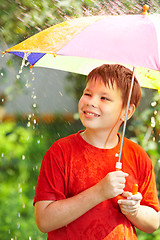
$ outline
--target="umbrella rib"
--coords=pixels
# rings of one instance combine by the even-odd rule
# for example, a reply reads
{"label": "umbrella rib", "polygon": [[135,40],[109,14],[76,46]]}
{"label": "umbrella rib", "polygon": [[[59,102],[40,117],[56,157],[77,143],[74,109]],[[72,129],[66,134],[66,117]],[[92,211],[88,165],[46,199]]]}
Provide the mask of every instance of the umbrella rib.
{"label": "umbrella rib", "polygon": [[129,108],[130,104],[131,97],[134,81],[135,71],[135,67],[133,67],[133,70],[131,83],[130,90],[127,103],[127,107],[125,117],[123,129],[122,136],[122,138],[120,150],[118,162],[121,162],[121,158],[122,154],[123,146],[125,133],[127,121]]}

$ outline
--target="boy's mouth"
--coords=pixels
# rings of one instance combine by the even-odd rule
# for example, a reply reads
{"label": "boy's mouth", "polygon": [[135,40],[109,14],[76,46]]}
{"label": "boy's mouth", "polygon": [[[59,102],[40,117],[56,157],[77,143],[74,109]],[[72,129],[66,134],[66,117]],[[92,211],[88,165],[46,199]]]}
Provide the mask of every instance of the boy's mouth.
{"label": "boy's mouth", "polygon": [[100,117],[100,115],[93,112],[85,111],[84,110],[84,114],[88,116]]}

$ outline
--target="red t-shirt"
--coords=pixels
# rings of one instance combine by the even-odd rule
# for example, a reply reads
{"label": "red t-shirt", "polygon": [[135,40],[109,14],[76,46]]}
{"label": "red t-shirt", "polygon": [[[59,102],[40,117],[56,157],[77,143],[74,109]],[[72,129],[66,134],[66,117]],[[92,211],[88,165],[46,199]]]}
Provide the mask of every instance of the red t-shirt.
{"label": "red t-shirt", "polygon": [[[121,141],[121,136],[119,135],[120,139],[119,143],[114,149],[101,149],[93,146],[84,141],[79,132],[56,141],[46,153],[42,162],[41,168],[38,179],[34,202],[45,200],[57,200],[69,198],[89,188],[94,185],[107,175],[110,172],[115,171],[115,166],[118,159],[117,155],[119,153]],[[99,204],[71,223],[64,227],[48,233],[48,240],[109,240],[113,239],[120,240],[124,239],[126,240],[137,239],[135,229],[131,223],[120,211],[116,198],[112,198]],[[159,205],[156,188],[155,177],[152,163],[148,156],[140,146],[125,138],[124,141],[122,156],[122,170],[129,174],[126,183],[125,190],[131,192],[132,186],[134,183],[138,183],[139,187],[139,191],[142,195],[141,205],[146,205],[151,207],[158,211],[160,210]]]}

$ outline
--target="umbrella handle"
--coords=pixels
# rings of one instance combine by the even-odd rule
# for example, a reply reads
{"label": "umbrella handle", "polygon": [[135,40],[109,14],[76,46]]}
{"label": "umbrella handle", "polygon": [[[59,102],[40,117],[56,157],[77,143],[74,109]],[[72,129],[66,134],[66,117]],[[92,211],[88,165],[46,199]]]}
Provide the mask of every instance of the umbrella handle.
{"label": "umbrella handle", "polygon": [[136,195],[138,192],[138,184],[133,184],[132,189],[132,195]]}

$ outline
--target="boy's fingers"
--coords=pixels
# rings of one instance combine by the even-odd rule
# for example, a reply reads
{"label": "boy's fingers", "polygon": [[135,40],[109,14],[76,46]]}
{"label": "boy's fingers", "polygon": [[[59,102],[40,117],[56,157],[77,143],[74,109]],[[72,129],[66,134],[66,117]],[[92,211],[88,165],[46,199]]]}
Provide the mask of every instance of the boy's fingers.
{"label": "boy's fingers", "polygon": [[118,177],[128,177],[129,174],[121,171],[117,171],[115,172]]}
{"label": "boy's fingers", "polygon": [[136,201],[138,201],[142,200],[142,196],[141,193],[138,192],[137,194],[131,196],[131,198],[128,198]]}
{"label": "boy's fingers", "polygon": [[130,198],[132,195],[132,193],[127,191],[124,191],[122,194],[122,196],[126,198]]}
{"label": "boy's fingers", "polygon": [[138,192],[138,193],[134,195],[133,196],[131,192],[125,191],[122,193],[123,198],[124,197],[128,199],[126,200],[133,200],[138,201],[142,200],[142,196],[141,193]]}

